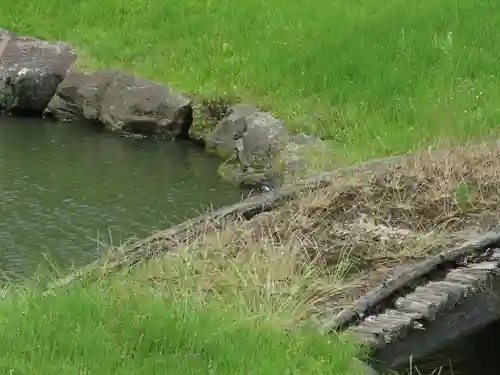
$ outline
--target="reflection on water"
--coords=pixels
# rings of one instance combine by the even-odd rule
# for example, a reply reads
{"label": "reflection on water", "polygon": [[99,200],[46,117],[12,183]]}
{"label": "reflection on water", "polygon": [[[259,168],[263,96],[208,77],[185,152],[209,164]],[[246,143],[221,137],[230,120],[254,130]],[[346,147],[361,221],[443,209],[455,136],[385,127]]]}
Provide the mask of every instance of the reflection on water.
{"label": "reflection on water", "polygon": [[200,149],[188,143],[126,139],[95,130],[86,124],[65,124],[33,120],[0,118],[0,271],[8,277],[17,278],[32,273],[46,254],[55,262],[62,265],[80,265],[93,260],[100,255],[106,243],[118,244],[132,237],[143,237],[158,229],[164,229],[212,207],[216,208],[241,199],[242,192],[235,187],[220,180],[216,172],[219,160],[208,156]]}
{"label": "reflection on water", "polygon": [[422,362],[416,364],[411,372],[407,370],[407,374],[436,375],[496,375],[500,374],[500,369],[498,363],[498,347],[497,346],[500,342],[500,321],[496,321],[481,330],[462,339]]}

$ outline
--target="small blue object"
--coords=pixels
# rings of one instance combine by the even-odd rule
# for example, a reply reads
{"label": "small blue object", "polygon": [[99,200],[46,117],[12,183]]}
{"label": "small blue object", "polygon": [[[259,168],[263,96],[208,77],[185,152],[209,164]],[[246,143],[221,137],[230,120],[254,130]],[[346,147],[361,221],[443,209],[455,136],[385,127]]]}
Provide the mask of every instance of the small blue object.
{"label": "small blue object", "polygon": [[271,184],[267,183],[264,183],[261,188],[263,192],[269,192],[274,190],[274,189]]}

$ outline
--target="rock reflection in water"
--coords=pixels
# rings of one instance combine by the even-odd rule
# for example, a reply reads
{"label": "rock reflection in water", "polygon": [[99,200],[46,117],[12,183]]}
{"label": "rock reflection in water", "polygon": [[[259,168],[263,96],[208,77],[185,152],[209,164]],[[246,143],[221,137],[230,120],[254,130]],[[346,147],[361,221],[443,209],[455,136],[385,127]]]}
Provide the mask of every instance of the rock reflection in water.
{"label": "rock reflection in water", "polygon": [[60,266],[81,265],[97,258],[110,242],[117,245],[132,237],[142,237],[180,222],[201,212],[240,200],[243,192],[218,178],[216,170],[220,161],[187,142],[177,142],[125,139],[112,134],[97,131],[86,124],[43,122],[39,120],[0,118],[0,272],[15,279],[32,273],[46,254]]}

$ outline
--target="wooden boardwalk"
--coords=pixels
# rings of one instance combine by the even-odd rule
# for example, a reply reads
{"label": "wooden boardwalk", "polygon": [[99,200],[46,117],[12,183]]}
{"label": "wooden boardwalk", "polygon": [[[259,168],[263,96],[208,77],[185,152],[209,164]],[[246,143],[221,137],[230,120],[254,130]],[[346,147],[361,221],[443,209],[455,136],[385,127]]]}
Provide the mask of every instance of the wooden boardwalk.
{"label": "wooden boardwalk", "polygon": [[447,252],[441,253],[420,263],[416,264],[413,268],[386,281],[335,316],[322,322],[323,331],[344,330],[369,347],[372,354],[370,364],[379,372],[403,367],[409,364],[410,358],[415,361],[426,357],[462,336],[469,334],[500,318],[500,233],[490,232],[483,236]]}

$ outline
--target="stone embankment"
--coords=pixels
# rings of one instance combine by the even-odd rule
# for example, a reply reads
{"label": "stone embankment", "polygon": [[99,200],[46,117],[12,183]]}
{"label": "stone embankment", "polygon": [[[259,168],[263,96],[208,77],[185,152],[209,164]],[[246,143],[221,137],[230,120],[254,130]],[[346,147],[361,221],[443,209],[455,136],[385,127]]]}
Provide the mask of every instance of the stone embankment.
{"label": "stone embankment", "polygon": [[62,121],[87,121],[128,137],[191,140],[204,146],[208,152],[216,153],[225,159],[218,171],[221,176],[236,183],[251,186],[271,185],[277,187],[290,182],[296,177],[303,177],[314,172],[308,160],[324,146],[320,139],[302,134],[290,134],[281,120],[253,105],[218,98],[202,99],[195,95],[184,94],[174,88],[115,69],[107,69],[89,72],[78,71],[75,67],[77,56],[76,50],[66,43],[58,41],[47,41],[20,35],[0,28],[0,113],[7,115],[29,115],[49,117]]}

